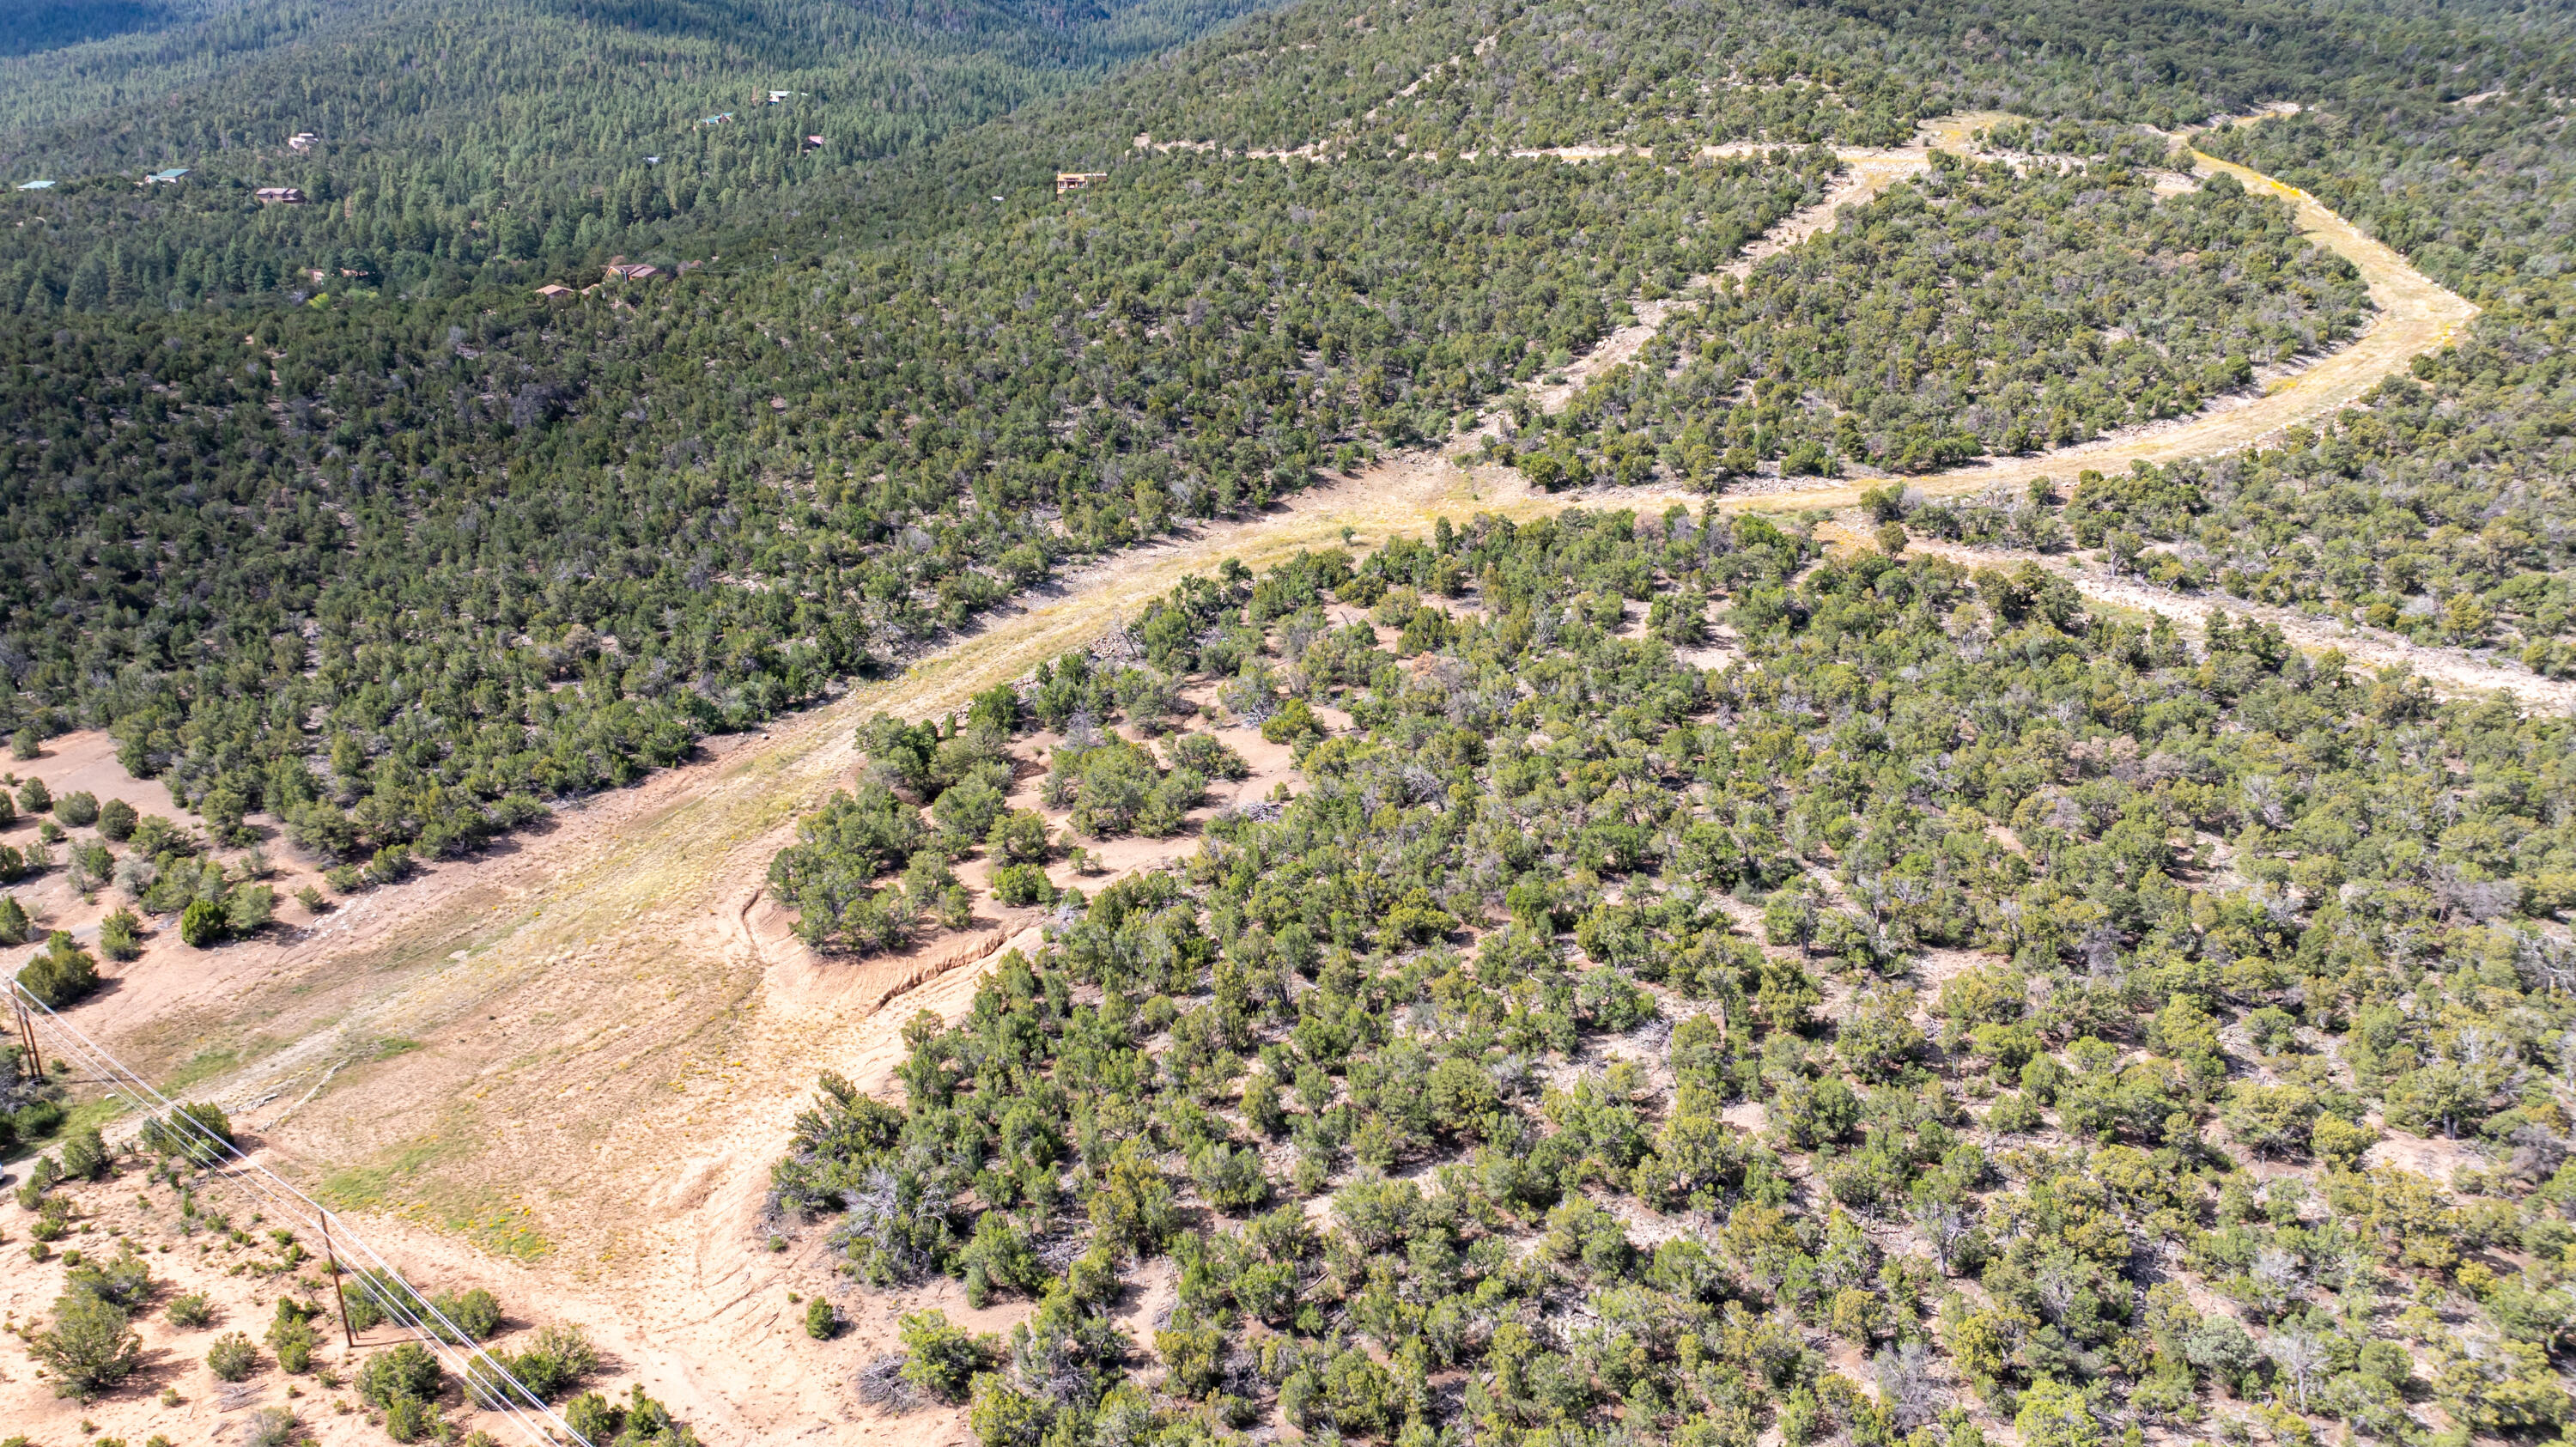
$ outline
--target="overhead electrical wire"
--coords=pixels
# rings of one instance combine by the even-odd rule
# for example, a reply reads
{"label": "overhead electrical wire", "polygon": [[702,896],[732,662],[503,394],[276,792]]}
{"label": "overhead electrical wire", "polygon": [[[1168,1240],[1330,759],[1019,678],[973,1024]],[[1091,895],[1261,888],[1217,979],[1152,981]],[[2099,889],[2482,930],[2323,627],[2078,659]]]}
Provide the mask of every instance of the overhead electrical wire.
{"label": "overhead electrical wire", "polygon": [[[344,1221],[178,1106],[129,1066],[85,1035],[13,976],[7,983],[16,998],[42,1014],[27,1017],[51,1027],[58,1053],[75,1056],[101,1080],[149,1111],[157,1103],[156,1119],[166,1135],[192,1136],[186,1154],[203,1166],[230,1159],[231,1169],[217,1172],[217,1179],[237,1184],[292,1220],[331,1241],[337,1257],[341,1242],[354,1246],[374,1267],[355,1271],[357,1288],[389,1319],[408,1330],[465,1383],[472,1400],[507,1414],[533,1444],[549,1447],[560,1441],[588,1443],[498,1356],[477,1344],[468,1354],[453,1345],[472,1339]],[[511,1400],[511,1392],[528,1405]]]}

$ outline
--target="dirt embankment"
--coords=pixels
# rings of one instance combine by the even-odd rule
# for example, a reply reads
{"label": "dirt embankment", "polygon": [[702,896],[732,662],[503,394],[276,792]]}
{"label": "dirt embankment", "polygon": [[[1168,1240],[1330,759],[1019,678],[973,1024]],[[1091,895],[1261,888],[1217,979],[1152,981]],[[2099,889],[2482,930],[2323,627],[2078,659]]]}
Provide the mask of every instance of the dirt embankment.
{"label": "dirt embankment", "polygon": [[[1258,569],[1297,550],[1426,529],[1438,515],[1537,515],[1577,504],[1658,508],[1702,499],[1654,490],[1534,496],[1510,470],[1470,467],[1446,448],[1395,456],[1255,518],[1207,526],[1060,576],[898,678],[865,685],[758,735],[711,740],[698,760],[561,814],[552,826],[255,942],[201,952],[159,942],[82,1015],[132,1061],[165,1079],[182,1067],[242,1111],[264,1158],[349,1207],[387,1253],[437,1287],[487,1281],[530,1321],[565,1317],[588,1324],[619,1367],[679,1409],[712,1445],[779,1440],[929,1444],[959,1437],[963,1424],[943,1413],[888,1424],[852,1404],[848,1373],[889,1339],[893,1309],[946,1296],[849,1302],[857,1328],[828,1344],[805,1338],[789,1294],[831,1284],[820,1235],[796,1234],[772,1252],[762,1209],[768,1174],[820,1069],[883,1089],[903,1051],[899,1023],[916,1011],[962,1012],[993,938],[1025,930],[1027,915],[986,909],[966,933],[905,957],[851,963],[805,952],[760,890],[770,856],[857,763],[851,729],[872,711],[922,717],[961,709],[973,693],[1091,641],[1180,580],[1233,556]],[[2360,265],[2382,310],[2368,335],[2287,388],[2147,434],[1929,480],[1940,491],[1970,491],[2005,478],[2213,453],[2331,409],[2467,319],[2468,309],[2368,240],[2296,198],[2303,224]],[[0,1414],[47,1440],[68,1437],[80,1411],[50,1398],[15,1357],[0,1361]],[[1719,500],[1728,509],[1851,505],[1856,490],[1841,484]],[[1929,145],[1853,164],[1835,205],[1922,163]],[[1781,244],[1832,222],[1830,206],[1788,219]],[[0,1230],[20,1235],[15,1206],[0,1206]]]}

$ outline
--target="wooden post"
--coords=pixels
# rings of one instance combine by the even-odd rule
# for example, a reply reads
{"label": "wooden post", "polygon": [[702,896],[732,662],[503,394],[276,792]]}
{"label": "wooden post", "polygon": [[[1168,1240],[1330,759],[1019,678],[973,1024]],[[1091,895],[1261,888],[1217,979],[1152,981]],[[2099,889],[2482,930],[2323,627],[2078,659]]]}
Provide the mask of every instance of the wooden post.
{"label": "wooden post", "polygon": [[321,1230],[326,1250],[326,1255],[332,1274],[336,1300],[344,1330],[344,1342],[348,1351],[354,1354],[354,1334],[346,1308],[346,1299],[335,1249],[331,1243],[328,1230],[328,1211],[323,1209],[320,1213]]}
{"label": "wooden post", "polygon": [[30,1081],[41,1082],[43,1076],[43,1063],[31,1015],[26,1009],[23,997],[18,992],[18,987],[13,983],[11,987],[11,999],[16,1021],[22,1038]]}

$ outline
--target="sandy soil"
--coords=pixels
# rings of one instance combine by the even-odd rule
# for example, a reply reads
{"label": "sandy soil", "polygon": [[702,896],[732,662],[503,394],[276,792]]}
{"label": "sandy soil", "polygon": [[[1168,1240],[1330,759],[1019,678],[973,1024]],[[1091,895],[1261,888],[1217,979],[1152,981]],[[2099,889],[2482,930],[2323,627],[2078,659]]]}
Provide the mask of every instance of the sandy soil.
{"label": "sandy soil", "polygon": [[[382,1251],[438,1286],[488,1283],[528,1320],[580,1320],[612,1355],[611,1381],[642,1380],[715,1444],[776,1441],[943,1443],[960,1437],[957,1414],[930,1412],[889,1424],[852,1405],[848,1374],[884,1346],[899,1299],[842,1300],[857,1326],[831,1343],[808,1340],[786,1293],[832,1289],[820,1233],[789,1231],[777,1252],[762,1208],[768,1171],[823,1068],[883,1091],[903,1050],[898,1027],[917,1010],[961,1014],[998,937],[1033,942],[1025,915],[986,907],[970,930],[899,957],[850,962],[804,951],[760,888],[770,856],[858,761],[851,729],[872,711],[928,717],[1098,637],[1178,581],[1233,556],[1258,569],[1303,548],[1380,540],[1482,510],[1525,517],[1578,504],[1660,509],[1684,498],[1653,491],[1533,495],[1510,470],[1469,468],[1447,448],[1400,454],[1249,520],[1213,525],[1064,574],[897,678],[866,684],[758,735],[710,740],[695,761],[560,814],[551,826],[354,902],[303,930],[184,956],[155,947],[79,1018],[135,1064],[163,1078],[189,1060],[215,1070],[200,1089],[237,1107],[266,1161],[349,1209]],[[2222,451],[2337,405],[2468,318],[2468,308],[2302,198],[2301,222],[2360,263],[2383,313],[2369,335],[2290,388],[2143,438],[2078,450],[2088,467]],[[0,1416],[46,1440],[69,1439],[82,1411],[49,1398],[9,1354]],[[2080,465],[2072,454],[1930,479],[1945,492]],[[0,1258],[0,1290],[12,1304],[50,1299],[44,1271],[13,1251]],[[1721,500],[1728,508],[1850,505],[1851,487]],[[1285,768],[1228,734],[1273,783]]]}

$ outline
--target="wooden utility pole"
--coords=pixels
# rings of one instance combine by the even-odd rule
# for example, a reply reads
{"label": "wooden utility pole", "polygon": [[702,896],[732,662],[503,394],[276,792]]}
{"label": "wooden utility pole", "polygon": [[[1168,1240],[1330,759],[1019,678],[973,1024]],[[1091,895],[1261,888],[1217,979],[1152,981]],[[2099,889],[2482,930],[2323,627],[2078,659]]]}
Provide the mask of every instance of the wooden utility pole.
{"label": "wooden utility pole", "polygon": [[32,1019],[18,988],[12,983],[10,993],[15,1023],[21,1038],[23,1050],[22,1058],[31,1081],[41,1082],[43,1075],[43,1063]]}
{"label": "wooden utility pole", "polygon": [[320,1212],[321,1230],[332,1275],[338,1311],[344,1330],[344,1342],[349,1352],[354,1354],[354,1333],[347,1310],[340,1268],[330,1237],[328,1211]]}

